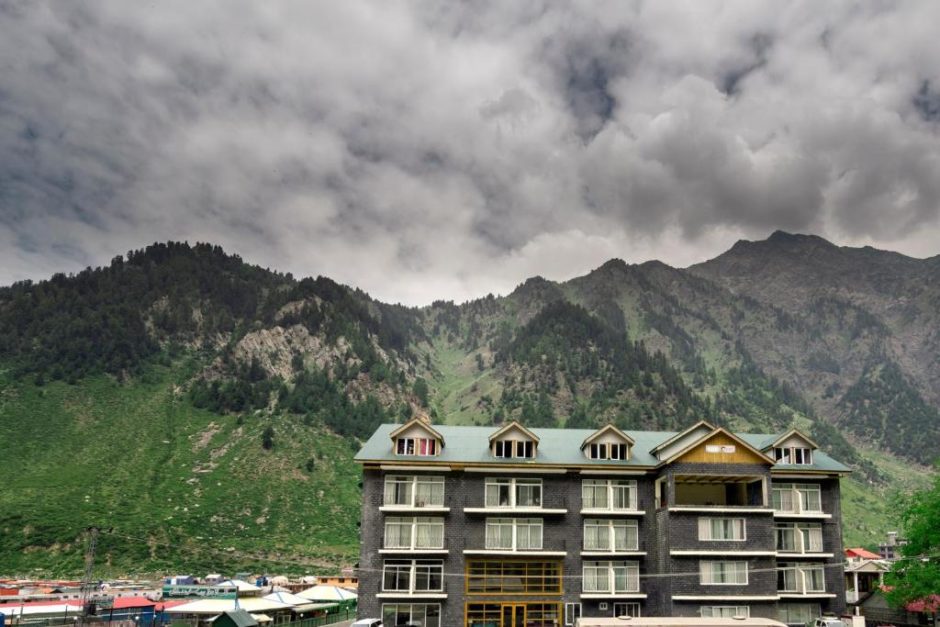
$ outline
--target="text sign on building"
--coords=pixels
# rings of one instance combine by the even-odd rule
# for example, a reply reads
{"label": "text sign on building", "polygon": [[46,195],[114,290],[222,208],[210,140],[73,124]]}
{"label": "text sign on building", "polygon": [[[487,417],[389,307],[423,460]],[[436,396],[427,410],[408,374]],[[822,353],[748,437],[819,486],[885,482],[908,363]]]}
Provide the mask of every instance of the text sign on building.
{"label": "text sign on building", "polygon": [[736,449],[735,445],[706,445],[705,449],[707,453],[734,453]]}
{"label": "text sign on building", "polygon": [[210,598],[233,599],[237,598],[237,588],[233,586],[211,586],[189,585],[163,585],[162,590],[163,598],[190,598],[195,597]]}

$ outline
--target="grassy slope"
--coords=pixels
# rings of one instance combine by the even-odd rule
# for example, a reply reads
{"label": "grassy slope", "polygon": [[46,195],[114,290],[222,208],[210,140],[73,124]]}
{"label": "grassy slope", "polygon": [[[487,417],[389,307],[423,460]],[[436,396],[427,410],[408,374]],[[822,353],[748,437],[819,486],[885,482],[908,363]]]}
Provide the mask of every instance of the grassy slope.
{"label": "grassy slope", "polygon": [[[0,551],[4,573],[21,573],[39,568],[59,573],[81,572],[81,530],[89,525],[113,526],[114,532],[101,538],[98,563],[100,575],[115,575],[142,568],[155,572],[185,566],[193,571],[228,566],[264,570],[277,555],[289,556],[290,564],[279,559],[277,569],[313,572],[356,561],[360,470],[351,460],[352,449],[347,441],[291,419],[275,419],[275,448],[266,452],[261,445],[261,433],[268,421],[249,417],[239,426],[234,419],[195,409],[178,394],[175,378],[188,369],[153,367],[144,379],[124,386],[106,377],[89,378],[76,387],[59,382],[42,387],[0,379],[0,437],[3,459],[0,470]],[[313,473],[303,467],[309,458],[316,459]]]}

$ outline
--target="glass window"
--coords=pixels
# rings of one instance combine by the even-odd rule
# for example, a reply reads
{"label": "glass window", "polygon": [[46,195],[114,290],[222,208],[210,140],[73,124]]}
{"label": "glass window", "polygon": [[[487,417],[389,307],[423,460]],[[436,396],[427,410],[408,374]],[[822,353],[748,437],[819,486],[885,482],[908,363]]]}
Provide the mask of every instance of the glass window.
{"label": "glass window", "polygon": [[747,562],[741,561],[718,561],[704,560],[700,562],[700,583],[704,585],[745,585],[748,583],[747,566]]}
{"label": "glass window", "polygon": [[485,505],[489,508],[503,507],[507,508],[518,507],[541,507],[542,483],[540,479],[525,479],[487,478],[485,485]]}
{"label": "glass window", "polygon": [[613,604],[613,616],[615,617],[628,616],[636,618],[641,616],[641,607],[639,602],[622,602]]}
{"label": "glass window", "polygon": [[384,548],[391,549],[444,549],[444,523],[443,518],[393,518],[386,518],[385,527],[385,537]]}
{"label": "glass window", "polygon": [[485,548],[493,550],[540,550],[542,546],[542,537],[543,523],[541,519],[533,518],[524,518],[520,519],[510,518],[487,518],[486,526]]}
{"label": "glass window", "polygon": [[387,604],[382,607],[383,624],[387,627],[400,627],[408,625],[420,625],[424,627],[441,627],[440,616],[440,604]]}
{"label": "glass window", "polygon": [[750,617],[749,606],[702,606],[700,612],[701,617],[706,618],[724,618],[745,617]]}
{"label": "glass window", "polygon": [[565,603],[564,626],[573,626],[577,624],[577,620],[581,617],[581,612],[582,608],[580,603]]}
{"label": "glass window", "polygon": [[745,540],[745,520],[741,518],[701,517],[699,520],[699,540],[710,541],[724,540],[735,541],[740,541]]}
{"label": "glass window", "polygon": [[419,507],[442,507],[444,503],[444,478],[439,476],[414,476],[388,475],[385,479],[385,486],[383,502],[384,506]]}
{"label": "glass window", "polygon": [[584,480],[582,484],[582,505],[583,509],[620,510],[626,510],[631,511],[636,510],[636,481],[628,480]]}
{"label": "glass window", "polygon": [[467,559],[466,570],[467,594],[561,594],[561,561],[531,561],[485,560]]}
{"label": "glass window", "polygon": [[638,549],[638,525],[637,521],[602,519],[593,520],[589,519],[584,522],[584,551],[634,551]]}
{"label": "glass window", "polygon": [[820,608],[818,604],[793,603],[778,603],[778,620],[784,623],[803,626],[811,622],[820,615]]}
{"label": "glass window", "polygon": [[637,562],[584,561],[582,587],[584,593],[607,594],[639,592],[639,566]]}
{"label": "glass window", "polygon": [[817,484],[779,484],[772,487],[772,500],[774,509],[779,512],[792,513],[822,513],[821,496],[821,487]]}

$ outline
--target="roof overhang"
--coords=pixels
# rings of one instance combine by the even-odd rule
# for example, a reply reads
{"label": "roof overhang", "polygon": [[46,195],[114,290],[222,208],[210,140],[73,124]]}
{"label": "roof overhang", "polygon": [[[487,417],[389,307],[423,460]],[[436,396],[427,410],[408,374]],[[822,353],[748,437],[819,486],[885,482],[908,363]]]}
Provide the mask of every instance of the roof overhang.
{"label": "roof overhang", "polygon": [[430,435],[439,440],[443,443],[443,436],[428,423],[420,418],[414,418],[392,431],[389,435],[390,439],[394,439],[412,427],[417,426],[423,429]]}
{"label": "roof overhang", "polygon": [[791,437],[796,436],[802,439],[814,449],[818,449],[820,447],[814,441],[804,434],[796,429],[793,428],[783,434],[764,448],[765,451],[777,446]]}
{"label": "roof overhang", "polygon": [[716,435],[722,434],[743,447],[746,450],[765,461],[768,465],[773,466],[776,462],[770,457],[731,432],[719,426],[709,433],[691,442],[684,448],[675,453],[669,458],[662,461],[661,465],[667,465],[675,461],[683,456],[697,446],[705,442]]}
{"label": "roof overhang", "polygon": [[604,434],[610,431],[614,433],[619,437],[632,446],[635,444],[635,441],[628,435],[612,424],[607,424],[586,438],[582,443],[580,448],[582,449],[589,444]]}
{"label": "roof overhang", "polygon": [[532,432],[517,421],[512,421],[499,429],[489,436],[489,442],[491,443],[500,436],[514,428],[519,430],[532,440],[537,443],[539,442],[539,437]]}
{"label": "roof overhang", "polygon": [[702,427],[706,427],[710,432],[714,431],[715,427],[706,421],[702,420],[694,424],[672,437],[656,446],[650,450],[651,454],[656,455],[656,453],[685,437],[692,432],[701,428]]}

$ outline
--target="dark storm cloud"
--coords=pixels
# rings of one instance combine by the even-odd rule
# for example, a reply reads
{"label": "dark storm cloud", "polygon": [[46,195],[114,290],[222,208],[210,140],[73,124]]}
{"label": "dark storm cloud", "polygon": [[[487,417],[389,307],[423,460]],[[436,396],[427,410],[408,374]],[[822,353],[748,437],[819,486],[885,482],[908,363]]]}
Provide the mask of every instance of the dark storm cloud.
{"label": "dark storm cloud", "polygon": [[656,256],[679,266],[715,254],[739,237],[762,237],[775,228],[812,231],[849,243],[874,243],[916,254],[935,253],[940,231],[939,50],[934,43],[939,6],[929,1],[899,4],[738,2],[632,3],[489,2],[471,3],[170,2],[144,5],[113,0],[90,3],[0,2],[0,283],[81,268],[158,239],[215,241],[251,260],[302,275],[322,273],[362,287],[384,299],[417,302],[503,291],[533,273],[560,278],[580,273],[615,255],[634,261]]}

